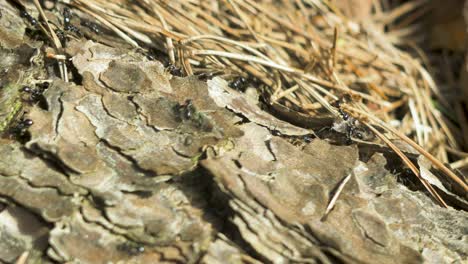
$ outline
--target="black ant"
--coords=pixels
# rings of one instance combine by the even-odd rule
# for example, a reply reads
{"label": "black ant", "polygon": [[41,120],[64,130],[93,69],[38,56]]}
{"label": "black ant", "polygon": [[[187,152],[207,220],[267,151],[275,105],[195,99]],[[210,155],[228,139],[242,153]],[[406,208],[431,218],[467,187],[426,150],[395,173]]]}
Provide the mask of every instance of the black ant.
{"label": "black ant", "polygon": [[281,136],[282,135],[279,131],[275,130],[271,130],[271,134],[275,136]]}
{"label": "black ant", "polygon": [[70,25],[66,28],[64,29],[70,32],[77,34],[75,35],[80,35],[81,33],[81,32],[77,27],[73,25]]}
{"label": "black ant", "polygon": [[30,94],[30,101],[37,101],[39,100],[41,95],[42,95],[43,91],[39,89],[35,89],[28,86],[26,86],[21,89],[22,92]]}
{"label": "black ant", "polygon": [[19,138],[21,138],[25,136],[28,129],[28,128],[32,126],[34,122],[30,119],[24,119],[24,117],[21,117],[20,119],[11,129],[12,134],[14,134]]}
{"label": "black ant", "polygon": [[48,82],[45,82],[38,84],[41,89],[43,90],[47,89],[50,85],[50,83]]}
{"label": "black ant", "polygon": [[357,138],[355,139],[363,140],[364,138],[371,137],[368,133],[360,124],[359,120],[356,119],[344,110],[341,107],[341,101],[337,101],[332,105],[337,108],[340,115],[343,120],[342,122],[335,123],[334,127],[336,131],[346,134],[346,143],[350,145],[353,141],[352,138]]}
{"label": "black ant", "polygon": [[178,115],[184,119],[186,120],[191,119],[196,111],[196,110],[191,99],[187,99],[184,104],[180,105],[177,105],[175,109]]}
{"label": "black ant", "polygon": [[348,113],[347,113],[343,110],[340,108],[338,110],[340,114],[343,119],[343,120],[347,121],[349,118],[350,117]]}
{"label": "black ant", "polygon": [[71,20],[72,14],[71,10],[67,7],[66,6],[63,10],[64,28],[65,31],[69,31],[71,32],[79,35],[80,34],[80,30],[75,26],[71,24]]}
{"label": "black ant", "polygon": [[247,79],[241,76],[237,78],[230,83],[229,86],[230,87],[237,90],[244,91],[248,83]]}
{"label": "black ant", "polygon": [[301,138],[305,141],[304,142],[308,143],[312,142],[312,137],[309,135],[305,135]]}
{"label": "black ant", "polygon": [[68,29],[71,24],[71,18],[72,14],[70,9],[67,7],[66,6],[63,10],[64,27],[65,30],[69,30]]}
{"label": "black ant", "polygon": [[177,67],[176,65],[170,64],[167,68],[168,71],[174,76],[182,77],[183,75],[181,68]]}
{"label": "black ant", "polygon": [[64,31],[58,29],[56,30],[55,31],[55,32],[60,41],[61,41],[62,45],[65,45],[66,39],[66,35]]}
{"label": "black ant", "polygon": [[71,20],[72,14],[70,9],[66,7],[65,7],[62,12],[63,16],[63,30],[59,29],[56,29],[55,32],[57,36],[64,47],[66,45],[67,37],[67,33],[64,31],[68,31],[77,35],[80,35],[80,31],[78,28],[71,24]]}
{"label": "black ant", "polygon": [[94,33],[99,34],[100,32],[100,30],[97,24],[87,21],[82,21],[80,24],[83,26],[87,27],[93,31]]}
{"label": "black ant", "polygon": [[22,119],[18,125],[19,128],[22,129],[26,129],[33,125],[33,121],[30,119],[24,119],[23,121]]}
{"label": "black ant", "polygon": [[20,16],[26,18],[31,25],[36,26],[38,23],[38,21],[33,17],[25,10],[22,10],[20,14]]}
{"label": "black ant", "polygon": [[353,142],[352,139],[353,137],[358,139],[361,140],[364,138],[363,134],[360,128],[358,128],[353,124],[348,124],[346,128],[346,141],[349,145],[350,144]]}
{"label": "black ant", "polygon": [[341,107],[342,101],[340,100],[338,100],[334,102],[333,101],[332,106],[333,106],[338,109],[338,111],[344,121],[347,121],[350,117],[348,113],[344,111]]}
{"label": "black ant", "polygon": [[[355,138],[361,140],[369,140],[373,138],[374,136],[372,132],[367,130],[358,120],[354,118],[349,116],[348,116],[345,112],[346,116],[342,118],[345,120],[344,123],[345,127],[346,141],[349,145],[353,142],[352,138]],[[347,119],[344,118],[347,117]]]}
{"label": "black ant", "polygon": [[338,110],[343,120],[341,125],[339,126],[343,127],[340,132],[345,134],[346,136],[346,143],[350,145],[353,141],[352,139],[353,137],[361,140],[364,138],[363,133],[361,128],[358,128],[359,124],[360,124],[359,121],[352,117],[346,112],[340,108]]}
{"label": "black ant", "polygon": [[117,246],[117,250],[122,251],[126,253],[131,256],[135,256],[144,253],[145,249],[144,246],[134,245],[132,244],[134,243],[123,243],[118,245]]}
{"label": "black ant", "polygon": [[28,86],[24,86],[21,90],[22,92],[30,94],[30,101],[38,101],[41,97],[44,91],[48,88],[49,84],[47,82],[40,85],[39,84],[37,88],[32,88]]}

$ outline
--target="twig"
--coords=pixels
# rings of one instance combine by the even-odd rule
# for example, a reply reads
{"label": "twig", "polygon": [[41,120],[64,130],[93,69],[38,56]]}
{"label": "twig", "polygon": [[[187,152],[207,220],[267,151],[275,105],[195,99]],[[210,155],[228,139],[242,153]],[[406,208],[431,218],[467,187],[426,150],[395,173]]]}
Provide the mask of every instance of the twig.
{"label": "twig", "polygon": [[334,30],[333,41],[333,45],[331,49],[332,63],[332,69],[334,69],[336,64],[336,53],[338,37],[338,30],[335,26]]}
{"label": "twig", "polygon": [[334,207],[336,202],[337,201],[339,196],[344,188],[346,184],[350,179],[352,175],[352,173],[349,173],[339,184],[332,198],[329,203],[323,216],[322,217],[322,221],[326,219],[326,218],[330,212]]}
{"label": "twig", "polygon": [[[172,40],[169,36],[166,36],[166,42],[169,58],[171,63],[174,65],[175,63],[174,46]],[[161,14],[157,5],[154,5],[154,9],[153,10],[156,14],[160,20],[162,25],[165,30],[169,30],[168,26],[164,18]]]}
{"label": "twig", "polygon": [[22,253],[19,257],[15,263],[16,264],[26,264],[27,259],[29,255],[29,251],[26,251]]}
{"label": "twig", "polygon": [[464,167],[468,167],[468,157],[466,157],[464,158],[452,163],[450,163],[450,166],[454,169],[459,169]]}
{"label": "twig", "polygon": [[[52,39],[52,42],[56,49],[60,52],[62,48],[61,42],[60,41],[55,33],[55,32],[51,27],[45,14],[38,0],[33,0],[33,2],[40,15],[46,26]],[[64,62],[59,60],[58,63],[59,68],[61,76],[62,79],[66,82],[68,82],[68,73],[66,65]]]}

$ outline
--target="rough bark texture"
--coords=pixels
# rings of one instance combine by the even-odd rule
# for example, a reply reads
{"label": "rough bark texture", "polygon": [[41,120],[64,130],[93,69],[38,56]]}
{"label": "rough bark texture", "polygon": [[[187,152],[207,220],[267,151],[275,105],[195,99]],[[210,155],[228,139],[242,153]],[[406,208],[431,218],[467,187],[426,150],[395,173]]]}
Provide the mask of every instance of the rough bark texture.
{"label": "rough bark texture", "polygon": [[[0,140],[0,261],[13,262],[24,252],[29,252],[28,263],[76,262],[80,263],[376,263],[461,263],[466,260],[468,252],[468,215],[466,211],[440,207],[417,188],[409,189],[399,177],[404,177],[388,170],[387,158],[392,156],[382,147],[337,146],[317,138],[309,140],[314,131],[289,124],[262,110],[258,105],[258,98],[248,96],[232,89],[220,77],[206,82],[193,77],[175,77],[165,71],[163,66],[132,50],[111,48],[91,41],[68,43],[73,65],[82,79],[79,85],[55,80],[43,95],[44,103],[31,106],[26,116],[35,122],[29,129],[30,139],[24,144],[8,139]],[[330,214],[324,218],[326,207],[340,182],[348,175],[352,175]],[[0,57],[8,53],[3,45]],[[466,201],[459,200],[459,207],[466,206]]]}

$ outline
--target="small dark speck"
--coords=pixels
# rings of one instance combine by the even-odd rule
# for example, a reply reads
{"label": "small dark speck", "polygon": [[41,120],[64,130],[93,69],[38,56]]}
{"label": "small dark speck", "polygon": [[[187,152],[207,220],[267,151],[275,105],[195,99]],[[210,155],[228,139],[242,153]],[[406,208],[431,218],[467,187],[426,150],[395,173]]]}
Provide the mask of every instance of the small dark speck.
{"label": "small dark speck", "polygon": [[124,252],[131,256],[135,256],[144,253],[145,249],[144,246],[137,245],[133,245],[130,243],[124,243],[117,245],[117,250]]}
{"label": "small dark speck", "polygon": [[271,131],[272,135],[277,136],[281,136],[281,133],[280,132],[276,130],[273,130]]}

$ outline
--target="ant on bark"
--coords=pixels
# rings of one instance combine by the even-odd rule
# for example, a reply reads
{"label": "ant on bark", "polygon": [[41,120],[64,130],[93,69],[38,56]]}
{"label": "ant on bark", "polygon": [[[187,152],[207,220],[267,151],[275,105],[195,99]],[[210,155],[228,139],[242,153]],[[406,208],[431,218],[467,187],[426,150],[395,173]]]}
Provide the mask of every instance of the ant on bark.
{"label": "ant on bark", "polygon": [[11,126],[9,130],[9,134],[16,138],[19,141],[23,143],[27,142],[30,138],[30,134],[28,132],[29,127],[30,127],[34,124],[33,120],[29,119],[25,119],[23,113],[23,116],[15,123]]}
{"label": "ant on bark", "polygon": [[195,107],[191,99],[187,99],[184,104],[178,105],[175,108],[176,113],[177,113],[180,118],[186,120],[191,119],[196,111]]}
{"label": "ant on bark", "polygon": [[29,87],[31,86],[25,86],[20,90],[24,93],[30,94],[29,95],[29,101],[34,102],[36,102],[40,100],[45,90],[49,87],[49,83],[47,82],[43,82],[45,83],[39,84],[34,88]]}
{"label": "ant on bark", "polygon": [[62,43],[62,45],[66,45],[67,35],[66,31],[67,32],[73,33],[74,35],[81,36],[81,31],[75,26],[71,23],[71,21],[73,14],[71,10],[67,7],[65,7],[62,12],[63,18],[63,30],[59,29],[56,29],[55,31],[58,37]]}
{"label": "ant on bark", "polygon": [[229,87],[240,91],[244,91],[246,88],[248,84],[248,80],[245,78],[241,76],[232,81],[229,85]]}
{"label": "ant on bark", "polygon": [[21,17],[26,18],[26,19],[31,25],[36,26],[38,23],[37,19],[36,19],[29,14],[26,10],[22,10],[20,13],[20,15]]}
{"label": "ant on bark", "polygon": [[64,28],[65,31],[69,31],[78,34],[80,34],[80,30],[75,26],[71,24],[71,19],[73,14],[72,14],[71,10],[67,7],[66,6],[63,10]]}
{"label": "ant on bark", "polygon": [[346,135],[346,143],[350,145],[353,141],[353,138],[360,140],[370,139],[373,135],[371,132],[366,130],[362,125],[359,120],[353,117],[347,112],[342,108],[342,101],[338,100],[332,105],[337,108],[342,120],[338,121],[333,124],[333,130],[342,133]]}
{"label": "ant on bark", "polygon": [[135,256],[144,253],[145,249],[145,247],[141,245],[139,245],[132,243],[124,243],[117,245],[117,250],[124,252],[131,256]]}

